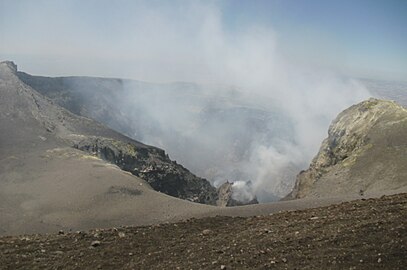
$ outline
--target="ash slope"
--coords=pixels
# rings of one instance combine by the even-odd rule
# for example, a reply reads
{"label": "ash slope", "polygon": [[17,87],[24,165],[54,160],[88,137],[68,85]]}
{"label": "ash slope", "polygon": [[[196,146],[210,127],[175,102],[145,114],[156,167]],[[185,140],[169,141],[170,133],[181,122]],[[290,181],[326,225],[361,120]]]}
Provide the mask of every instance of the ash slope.
{"label": "ash slope", "polygon": [[[7,95],[2,99],[6,103],[13,98],[13,91],[19,87],[25,95],[18,98],[22,99],[25,98],[26,105],[23,112],[24,104],[19,104],[13,108],[7,107],[2,108],[7,112],[12,112],[16,111],[26,115],[35,114],[34,116],[45,128],[48,132],[53,133],[59,138],[81,150],[85,150],[118,166],[123,169],[141,177],[148,182],[154,189],[172,196],[196,202],[211,204],[215,204],[217,197],[215,188],[210,185],[206,180],[197,177],[181,166],[170,160],[163,150],[136,142],[109,129],[89,119],[78,117],[59,107],[54,105],[32,89],[20,82],[16,76],[8,76]],[[8,63],[9,70],[16,72],[16,66],[12,63]]]}
{"label": "ash slope", "polygon": [[407,110],[394,102],[375,99],[371,99],[353,106],[340,113],[330,126],[327,139],[323,141],[319,152],[312,162],[309,168],[298,175],[294,190],[288,197],[294,198],[313,197],[321,197],[365,195],[406,192],[407,188]]}
{"label": "ash slope", "polygon": [[[16,66],[11,62],[1,62],[0,67],[0,183],[0,234],[8,234],[34,232],[47,232],[63,228],[84,228],[114,226],[129,224],[148,224],[166,221],[208,211],[207,206],[187,202],[153,191],[147,182],[121,170],[118,166],[131,165],[131,169],[138,168],[137,173],[148,175],[147,180],[153,179],[162,181],[160,188],[165,188],[174,184],[174,179],[179,180],[175,195],[194,201],[214,204],[216,200],[216,190],[205,180],[195,176],[181,166],[169,160],[163,150],[134,141],[90,119],[77,116],[56,105],[19,80],[16,74]],[[107,163],[102,158],[113,161],[117,166]],[[89,152],[77,150],[83,148]]]}

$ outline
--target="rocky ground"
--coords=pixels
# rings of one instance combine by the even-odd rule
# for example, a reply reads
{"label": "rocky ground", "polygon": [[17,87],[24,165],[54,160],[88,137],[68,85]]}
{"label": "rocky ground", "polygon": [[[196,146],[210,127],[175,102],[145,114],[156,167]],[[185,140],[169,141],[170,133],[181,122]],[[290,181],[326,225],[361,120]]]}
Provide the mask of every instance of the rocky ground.
{"label": "rocky ground", "polygon": [[178,223],[139,227],[122,227],[105,230],[95,230],[84,232],[61,232],[57,234],[0,237],[0,268],[9,269],[37,269],[41,268],[64,269],[254,269],[404,269],[407,264],[407,194],[399,194],[375,199],[365,199],[330,206],[299,211],[283,212],[267,216],[249,217],[217,217],[198,219],[192,219]]}

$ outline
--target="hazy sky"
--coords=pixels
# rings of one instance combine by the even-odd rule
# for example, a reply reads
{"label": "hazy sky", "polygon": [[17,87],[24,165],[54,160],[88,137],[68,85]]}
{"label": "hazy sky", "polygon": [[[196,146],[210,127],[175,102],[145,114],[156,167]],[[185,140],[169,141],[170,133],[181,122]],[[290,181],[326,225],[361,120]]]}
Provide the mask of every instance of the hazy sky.
{"label": "hazy sky", "polygon": [[[14,60],[22,70],[35,74],[50,75],[88,75],[132,78],[151,81],[219,81],[217,68],[225,68],[223,62],[236,67],[232,57],[243,53],[246,57],[237,64],[244,65],[247,61],[256,66],[256,59],[252,59],[251,51],[272,52],[272,59],[280,58],[292,65],[328,69],[352,76],[400,80],[407,81],[407,0],[344,0],[332,1],[322,0],[208,1],[158,1],[52,0],[0,0],[0,60]],[[225,62],[225,53],[229,58]],[[218,60],[221,64],[215,66]]]}

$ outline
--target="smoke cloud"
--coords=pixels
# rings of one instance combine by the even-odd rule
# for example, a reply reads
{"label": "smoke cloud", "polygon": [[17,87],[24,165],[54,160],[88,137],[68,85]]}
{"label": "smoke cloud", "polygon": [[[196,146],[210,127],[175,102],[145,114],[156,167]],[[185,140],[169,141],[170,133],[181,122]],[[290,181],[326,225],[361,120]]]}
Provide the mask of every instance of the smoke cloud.
{"label": "smoke cloud", "polygon": [[[135,114],[138,129],[133,136],[147,143],[163,147],[174,158],[199,175],[205,177],[217,186],[227,180],[235,182],[235,199],[250,200],[256,195],[260,201],[270,201],[287,194],[294,184],[295,176],[301,169],[305,169],[318,150],[320,144],[326,135],[329,124],[341,110],[368,97],[368,91],[356,81],[328,71],[287,61],[279,51],[277,35],[270,29],[255,24],[240,30],[231,35],[223,30],[221,11],[211,6],[193,6],[184,25],[176,25],[164,16],[157,16],[164,27],[164,38],[154,33],[154,43],[169,45],[171,51],[177,46],[175,54],[158,50],[161,59],[172,59],[164,66],[188,74],[187,79],[201,84],[174,83],[169,86],[146,90],[131,84],[127,84],[126,107],[138,109]],[[183,59],[196,60],[187,64],[177,61],[178,55]],[[194,35],[185,36],[193,24]]]}
{"label": "smoke cloud", "polygon": [[[53,24],[41,20],[38,4],[26,18],[20,17],[27,22],[25,32],[33,35],[35,28],[30,33],[30,22],[35,21],[34,27],[52,34],[58,28],[58,36],[38,36],[30,48],[35,56],[49,59],[51,51],[55,60],[64,63],[64,69],[58,66],[60,74],[74,69],[82,73],[131,78],[157,83],[126,82],[116,105],[129,124],[126,133],[146,143],[164,148],[170,156],[200,176],[205,177],[217,186],[226,181],[235,181],[236,199],[250,200],[256,195],[260,201],[270,201],[286,195],[294,184],[295,176],[301,169],[305,169],[318,150],[330,123],[341,110],[370,96],[369,92],[358,82],[330,71],[295,61],[283,54],[278,39],[278,34],[268,25],[242,23],[232,31],[226,28],[221,6],[215,2],[180,1],[174,6],[153,2],[137,2],[137,8],[130,9],[117,6],[113,13],[101,14],[115,22],[93,32],[92,24],[103,23],[99,20],[87,21],[90,25],[80,23],[74,13],[64,12],[70,8],[49,7],[41,13],[52,14]],[[12,47],[13,39],[7,39],[3,44],[4,51],[10,55],[17,54],[24,49],[21,45]]]}

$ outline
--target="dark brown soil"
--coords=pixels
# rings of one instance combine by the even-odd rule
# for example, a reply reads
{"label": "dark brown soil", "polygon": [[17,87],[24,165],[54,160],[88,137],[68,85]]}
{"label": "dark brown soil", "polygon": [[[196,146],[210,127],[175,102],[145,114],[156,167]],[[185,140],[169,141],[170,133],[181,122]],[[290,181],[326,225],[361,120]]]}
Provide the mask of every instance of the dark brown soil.
{"label": "dark brown soil", "polygon": [[188,220],[184,222],[142,227],[124,227],[84,232],[60,232],[60,234],[0,237],[0,268],[9,269],[36,269],[41,268],[64,269],[224,269],[406,269],[407,261],[407,194],[399,194],[378,199],[360,200],[327,207],[279,213],[268,216],[252,217],[217,217]]}

